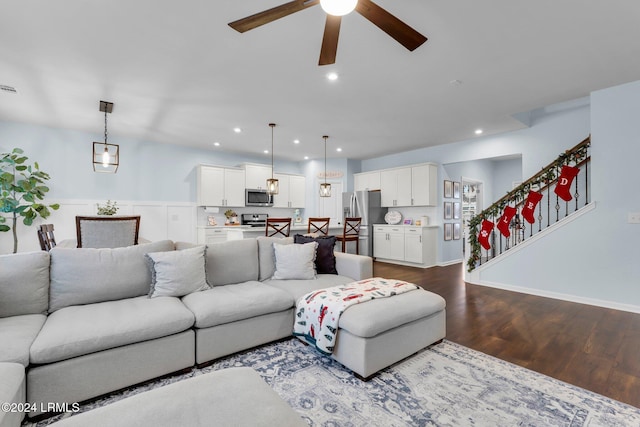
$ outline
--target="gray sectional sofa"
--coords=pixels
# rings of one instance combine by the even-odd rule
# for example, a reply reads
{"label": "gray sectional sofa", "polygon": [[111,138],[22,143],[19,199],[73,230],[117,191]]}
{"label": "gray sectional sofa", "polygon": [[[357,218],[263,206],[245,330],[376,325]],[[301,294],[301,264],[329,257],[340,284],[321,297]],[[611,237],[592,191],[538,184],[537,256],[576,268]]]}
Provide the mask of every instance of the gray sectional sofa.
{"label": "gray sectional sofa", "polygon": [[[205,260],[206,279],[212,288],[178,297],[166,296],[152,298],[148,296],[153,278],[145,254],[186,249],[195,245],[163,241],[116,249],[75,249],[55,248],[50,252],[37,252],[0,256],[0,362],[20,363],[26,370],[26,401],[35,407],[30,416],[40,415],[48,403],[79,402],[265,343],[291,336],[295,301],[293,294],[269,283],[275,267],[273,242],[291,244],[293,239],[257,238],[208,245]],[[335,252],[338,275],[319,275],[305,286],[315,288],[334,286],[369,277],[372,273],[372,258]]]}

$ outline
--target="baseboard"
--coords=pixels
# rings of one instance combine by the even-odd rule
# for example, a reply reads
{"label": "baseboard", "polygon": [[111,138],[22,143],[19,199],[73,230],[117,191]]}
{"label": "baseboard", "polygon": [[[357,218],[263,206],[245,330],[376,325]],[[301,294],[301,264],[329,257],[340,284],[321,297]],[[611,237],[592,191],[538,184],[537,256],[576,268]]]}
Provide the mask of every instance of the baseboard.
{"label": "baseboard", "polygon": [[459,259],[449,261],[441,262],[437,262],[437,266],[443,267],[452,265],[464,262],[462,258]]}
{"label": "baseboard", "polygon": [[479,283],[467,281],[469,283],[476,285],[490,287],[515,292],[566,301],[611,309],[640,314],[640,306],[615,302],[611,301],[585,297],[531,288],[515,286],[506,284],[487,281],[477,282]]}

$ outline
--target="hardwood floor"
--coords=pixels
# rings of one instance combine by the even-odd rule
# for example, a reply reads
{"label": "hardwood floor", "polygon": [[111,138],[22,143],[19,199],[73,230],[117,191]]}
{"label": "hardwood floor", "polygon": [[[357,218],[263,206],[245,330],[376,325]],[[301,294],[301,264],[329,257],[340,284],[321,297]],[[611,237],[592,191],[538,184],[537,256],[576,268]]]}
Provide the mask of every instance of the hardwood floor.
{"label": "hardwood floor", "polygon": [[479,351],[640,408],[640,314],[631,313],[502,290],[464,283],[462,264],[424,269],[374,262],[374,276],[393,278],[411,282],[442,296],[447,302],[447,339]]}

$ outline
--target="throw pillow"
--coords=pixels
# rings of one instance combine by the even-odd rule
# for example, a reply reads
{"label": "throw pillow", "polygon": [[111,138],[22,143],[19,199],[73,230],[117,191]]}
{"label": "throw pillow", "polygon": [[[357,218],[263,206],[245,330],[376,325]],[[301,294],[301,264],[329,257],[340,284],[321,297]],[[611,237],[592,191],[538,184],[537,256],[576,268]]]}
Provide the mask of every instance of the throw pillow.
{"label": "throw pillow", "polygon": [[188,249],[175,251],[147,253],[145,256],[148,260],[151,267],[152,281],[149,294],[149,297],[169,296],[180,297],[190,293],[210,289],[206,281],[205,270],[205,256],[206,246],[203,245]]}
{"label": "throw pillow", "polygon": [[276,262],[276,270],[273,275],[273,279],[287,280],[288,279],[316,279],[315,262],[314,264],[318,242],[311,242],[305,244],[293,245],[273,244]]}
{"label": "throw pillow", "polygon": [[312,237],[298,234],[294,236],[294,242],[297,244],[302,244],[316,241],[318,244],[315,263],[316,269],[318,274],[338,274],[336,267],[336,258],[334,253],[334,249],[337,238],[334,236],[324,236]]}

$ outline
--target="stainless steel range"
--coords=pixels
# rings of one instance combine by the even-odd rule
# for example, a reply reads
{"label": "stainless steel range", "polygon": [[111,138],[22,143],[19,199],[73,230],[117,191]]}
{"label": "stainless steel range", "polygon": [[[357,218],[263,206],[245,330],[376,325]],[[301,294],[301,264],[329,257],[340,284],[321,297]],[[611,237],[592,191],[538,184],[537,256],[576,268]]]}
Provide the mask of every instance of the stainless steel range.
{"label": "stainless steel range", "polygon": [[241,225],[244,225],[254,227],[266,227],[266,221],[268,217],[268,214],[241,214]]}

